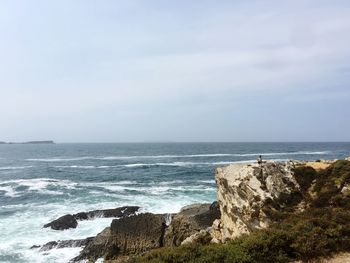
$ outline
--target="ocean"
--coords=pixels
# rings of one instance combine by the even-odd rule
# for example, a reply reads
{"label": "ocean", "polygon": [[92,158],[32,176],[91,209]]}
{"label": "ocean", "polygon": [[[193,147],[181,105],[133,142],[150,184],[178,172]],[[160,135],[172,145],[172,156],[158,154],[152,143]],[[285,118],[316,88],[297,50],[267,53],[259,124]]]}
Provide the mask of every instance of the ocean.
{"label": "ocean", "polygon": [[65,214],[100,209],[114,208],[126,205],[138,205],[145,211],[156,213],[177,213],[183,206],[194,203],[211,202],[216,201],[216,187],[214,177],[215,167],[237,162],[253,162],[260,153],[264,159],[283,161],[288,159],[305,160],[328,159],[338,159],[350,156],[350,143],[124,143],[109,143],[107,144],[24,144],[0,145],[0,262],[67,262],[79,253],[79,248],[54,249],[45,253],[29,247],[35,245],[40,245],[53,240],[80,239],[95,235],[111,224],[112,218],[98,218],[88,221],[81,221],[76,229],[57,231],[41,227],[45,224]]}

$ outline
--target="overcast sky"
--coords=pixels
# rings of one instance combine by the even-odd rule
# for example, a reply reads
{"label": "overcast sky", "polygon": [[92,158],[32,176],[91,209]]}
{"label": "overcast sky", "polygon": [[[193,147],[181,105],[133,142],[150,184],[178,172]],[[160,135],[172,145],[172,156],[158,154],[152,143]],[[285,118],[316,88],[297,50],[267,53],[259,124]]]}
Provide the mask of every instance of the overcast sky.
{"label": "overcast sky", "polygon": [[60,142],[119,142],[142,141],[350,141],[350,1],[295,0],[287,1],[216,1],[194,0],[154,1],[134,0],[116,1],[62,0],[52,1],[0,0],[0,141],[18,141],[50,139]]}

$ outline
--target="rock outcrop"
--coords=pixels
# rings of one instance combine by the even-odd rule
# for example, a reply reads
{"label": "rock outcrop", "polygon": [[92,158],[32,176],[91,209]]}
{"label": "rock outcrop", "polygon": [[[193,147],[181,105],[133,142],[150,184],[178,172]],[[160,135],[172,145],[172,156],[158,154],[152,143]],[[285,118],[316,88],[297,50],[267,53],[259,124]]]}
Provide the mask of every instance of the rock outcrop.
{"label": "rock outcrop", "polygon": [[76,228],[78,224],[78,223],[74,216],[70,214],[67,214],[49,223],[44,225],[43,227],[46,228],[50,227],[55,230],[65,230],[71,228]]}
{"label": "rock outcrop", "polygon": [[260,166],[257,164],[233,164],[216,169],[216,181],[218,189],[218,198],[221,214],[221,219],[214,221],[212,234],[213,242],[224,242],[227,240],[235,238],[243,234],[247,234],[256,229],[260,229],[267,228],[271,221],[271,217],[270,212],[282,208],[295,200],[295,196],[300,195],[300,187],[294,176],[293,170],[296,165],[292,162],[281,163],[273,162],[266,162]]}
{"label": "rock outcrop", "polygon": [[199,244],[203,245],[204,244],[208,244],[212,241],[212,237],[211,236],[210,231],[206,230],[203,229],[188,237],[184,240],[181,243],[181,245],[195,244]]}
{"label": "rock outcrop", "polygon": [[209,232],[205,230],[211,226],[214,220],[220,217],[220,210],[216,201],[212,204],[197,204],[184,207],[178,214],[171,215],[167,214],[154,214],[148,213],[133,215],[113,220],[110,227],[99,234],[89,242],[74,261],[78,261],[87,259],[93,261],[102,257],[107,260],[142,254],[150,250],[166,246],[179,246],[186,239],[185,244],[194,242],[201,243],[209,243],[211,239]]}
{"label": "rock outcrop", "polygon": [[50,227],[55,230],[63,230],[71,228],[76,228],[78,224],[78,220],[87,220],[92,219],[97,217],[108,218],[112,218],[114,217],[119,218],[131,216],[136,214],[140,207],[136,206],[126,206],[122,207],[112,209],[96,210],[86,212],[81,212],[73,215],[69,214],[63,216],[49,223],[44,225],[44,228]]}
{"label": "rock outcrop", "polygon": [[86,220],[91,219],[97,217],[109,218],[116,217],[120,218],[123,217],[127,217],[133,215],[138,211],[140,207],[136,206],[125,206],[121,207],[112,209],[96,210],[91,211],[87,212],[82,212],[72,215],[78,220]]}
{"label": "rock outcrop", "polygon": [[107,228],[90,241],[82,251],[79,256],[74,259],[74,261],[78,261],[86,259],[94,261],[101,257],[108,259],[113,259],[119,256],[132,255],[136,255],[141,254],[155,248],[158,248],[164,246],[164,235],[166,226],[165,217],[164,215],[157,215],[149,213],[142,214],[136,215],[113,220],[110,228]]}

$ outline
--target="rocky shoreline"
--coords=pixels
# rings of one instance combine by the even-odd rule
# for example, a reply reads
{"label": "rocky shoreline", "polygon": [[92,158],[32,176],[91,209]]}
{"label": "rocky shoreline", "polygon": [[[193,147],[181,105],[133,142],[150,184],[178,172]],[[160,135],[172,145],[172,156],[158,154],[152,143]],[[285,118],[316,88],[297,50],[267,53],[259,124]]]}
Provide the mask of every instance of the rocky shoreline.
{"label": "rocky shoreline", "polygon": [[[80,240],[74,240],[52,241],[46,244],[34,245],[31,249],[37,249],[41,252],[55,248],[72,247],[82,247],[80,254],[70,262],[86,261],[93,262],[100,258],[107,260],[119,260],[116,262],[132,262],[133,257],[143,255],[152,250],[165,247],[177,247],[192,244],[206,245],[211,243],[224,244],[241,236],[263,229],[268,229],[276,220],[277,216],[287,211],[290,213],[300,213],[313,206],[314,185],[318,182],[315,177],[316,172],[335,165],[337,161],[324,161],[318,160],[313,162],[288,161],[284,163],[269,161],[260,165],[256,163],[246,164],[233,164],[215,169],[215,178],[218,189],[218,201],[211,204],[196,204],[184,207],[178,214],[156,214],[140,212],[139,207],[133,206],[120,207],[114,209],[98,210],[65,215],[45,225],[55,230],[62,230],[77,227],[79,220],[91,220],[97,217],[113,217],[112,224],[96,236]],[[350,187],[350,183],[346,180],[337,186],[338,191],[334,195],[340,193],[347,197]],[[350,162],[349,157],[343,162]]]}
{"label": "rocky shoreline", "polygon": [[183,207],[179,213],[173,214],[162,214],[142,213],[138,212],[140,207],[132,206],[121,207],[113,209],[89,211],[90,212],[81,212],[73,215],[69,214],[63,216],[43,226],[44,227],[50,227],[55,230],[63,230],[77,227],[79,221],[84,220],[92,220],[97,217],[115,217],[110,226],[105,229],[95,237],[89,237],[85,239],[75,240],[65,240],[51,241],[42,245],[33,245],[31,249],[37,249],[41,252],[56,249],[68,247],[83,247],[79,256],[71,260],[73,262],[84,260],[88,260],[93,262],[102,257],[107,260],[116,258],[121,256],[140,255],[155,248],[179,246],[184,243],[192,242],[196,239],[201,230],[205,230],[206,237],[210,243],[210,236],[207,231],[212,225],[215,220],[220,218],[220,210],[217,202],[210,204],[195,204]]}

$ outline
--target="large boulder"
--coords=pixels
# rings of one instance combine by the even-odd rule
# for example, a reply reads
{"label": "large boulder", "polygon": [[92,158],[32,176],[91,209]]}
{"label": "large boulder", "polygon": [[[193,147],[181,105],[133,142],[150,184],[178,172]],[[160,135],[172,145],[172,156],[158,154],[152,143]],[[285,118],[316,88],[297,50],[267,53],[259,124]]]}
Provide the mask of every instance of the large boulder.
{"label": "large boulder", "polygon": [[291,205],[291,203],[298,203],[301,199],[300,187],[294,175],[295,164],[290,161],[285,163],[271,162],[264,163],[260,166],[257,164],[232,164],[225,167],[216,168],[216,181],[218,189],[218,198],[221,214],[221,219],[214,222],[212,235],[215,241],[225,242],[227,240],[235,238],[243,234],[247,234],[256,229],[260,229],[267,228],[272,221],[271,216],[275,210]]}
{"label": "large boulder", "polygon": [[63,230],[71,228],[76,228],[78,224],[77,221],[74,216],[70,214],[67,214],[49,223],[44,225],[44,228],[46,228],[50,227],[55,230]]}
{"label": "large boulder", "polygon": [[166,231],[165,238],[165,246],[179,246],[187,238],[195,234],[204,229],[206,229],[212,225],[214,220],[220,218],[220,211],[217,202],[212,203],[214,204],[196,204],[184,207],[179,213],[172,216],[172,219],[170,224]]}
{"label": "large boulder", "polygon": [[101,257],[108,259],[113,259],[120,256],[135,255],[139,255],[152,249],[164,246],[164,235],[166,226],[165,217],[164,215],[146,213],[113,220],[111,224],[111,227],[106,229],[95,237],[81,252],[79,256],[73,260],[77,261],[86,259],[94,261]]}

